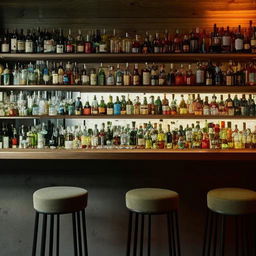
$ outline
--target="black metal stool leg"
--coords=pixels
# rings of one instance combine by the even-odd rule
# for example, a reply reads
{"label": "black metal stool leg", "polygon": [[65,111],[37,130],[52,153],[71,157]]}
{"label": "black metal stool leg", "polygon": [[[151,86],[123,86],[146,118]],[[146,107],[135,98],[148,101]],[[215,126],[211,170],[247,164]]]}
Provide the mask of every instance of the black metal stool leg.
{"label": "black metal stool leg", "polygon": [[42,231],[41,246],[40,256],[45,256],[46,239],[47,221],[47,214],[43,214],[43,220]]}
{"label": "black metal stool leg", "polygon": [[238,218],[240,217],[236,216],[235,217],[235,241],[236,239],[235,248],[235,256],[239,256],[239,220]]}
{"label": "black metal stool leg", "polygon": [[152,215],[148,214],[148,256],[152,255],[151,254],[151,216]]}
{"label": "black metal stool leg", "polygon": [[82,246],[81,231],[81,227],[80,216],[80,212],[76,212],[77,222],[78,238],[78,244],[79,252],[79,256],[83,256]]}
{"label": "black metal stool leg", "polygon": [[174,213],[172,212],[170,213],[171,221],[171,230],[172,246],[172,252],[173,256],[176,256],[177,254],[177,249],[175,241],[175,224]]}
{"label": "black metal stool leg", "polygon": [[60,216],[61,215],[57,214],[57,218],[56,231],[56,256],[59,256],[59,246],[60,232]]}
{"label": "black metal stool leg", "polygon": [[208,246],[206,252],[206,256],[210,256],[211,252],[212,238],[212,233],[214,221],[213,212],[209,210],[209,231],[208,235],[209,233],[208,240]]}
{"label": "black metal stool leg", "polygon": [[53,254],[53,244],[54,240],[53,242],[54,227],[54,214],[51,214],[50,217],[50,235],[49,240],[50,238],[49,243],[49,256],[52,256]]}
{"label": "black metal stool leg", "polygon": [[129,218],[128,227],[128,231],[127,246],[127,251],[126,255],[129,256],[130,256],[131,243],[132,227],[132,222],[133,214],[130,210],[129,212]]}
{"label": "black metal stool leg", "polygon": [[37,243],[38,229],[39,218],[39,214],[36,210],[35,214],[35,218],[34,229],[33,244],[32,251],[32,256],[35,256],[36,254]]}
{"label": "black metal stool leg", "polygon": [[88,256],[88,252],[87,237],[86,225],[85,210],[82,210],[82,221],[83,231],[84,247],[84,252],[85,256]]}
{"label": "black metal stool leg", "polygon": [[74,243],[73,241],[74,245],[74,256],[77,256],[77,238],[76,223],[76,218],[75,213],[72,213],[73,229],[73,239]]}
{"label": "black metal stool leg", "polygon": [[144,234],[144,214],[141,214],[141,230],[140,245],[140,256],[143,256],[143,248]]}
{"label": "black metal stool leg", "polygon": [[225,246],[225,229],[226,221],[226,217],[227,216],[223,215],[220,217],[221,221],[220,237],[220,256],[224,256]]}
{"label": "black metal stool leg", "polygon": [[246,236],[247,238],[246,222],[246,217],[248,216],[241,216],[241,228],[242,238],[243,250],[243,254],[246,256],[250,255],[248,253],[248,249],[247,245],[248,247]]}
{"label": "black metal stool leg", "polygon": [[176,209],[173,213],[175,221],[173,222],[175,222],[176,236],[177,251],[177,255],[180,256],[181,254],[180,244],[179,231],[178,215],[177,211]]}
{"label": "black metal stool leg", "polygon": [[137,213],[135,213],[135,221],[134,236],[134,243],[133,252],[133,256],[136,256],[137,252],[137,247],[138,231],[138,220],[139,214]]}
{"label": "black metal stool leg", "polygon": [[173,245],[172,242],[171,225],[171,213],[167,213],[167,222],[168,236],[169,252],[169,256],[172,256]]}
{"label": "black metal stool leg", "polygon": [[208,208],[207,210],[206,221],[205,226],[204,237],[203,248],[202,252],[202,256],[206,256],[207,247],[208,243],[207,243],[208,241],[209,227],[210,213]]}
{"label": "black metal stool leg", "polygon": [[214,231],[213,246],[213,256],[216,256],[217,246],[218,230],[218,218],[220,216],[216,213],[214,213]]}

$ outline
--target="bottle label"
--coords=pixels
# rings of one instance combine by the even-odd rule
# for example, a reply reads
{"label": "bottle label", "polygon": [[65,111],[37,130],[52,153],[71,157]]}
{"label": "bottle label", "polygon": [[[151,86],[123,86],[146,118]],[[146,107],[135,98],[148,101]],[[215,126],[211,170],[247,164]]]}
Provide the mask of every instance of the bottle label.
{"label": "bottle label", "polygon": [[73,141],[65,141],[65,149],[72,149],[73,147]]}
{"label": "bottle label", "polygon": [[3,138],[3,147],[4,149],[9,148],[9,137],[5,136]]}
{"label": "bottle label", "polygon": [[248,78],[249,85],[250,83],[252,85],[256,83],[256,73],[254,73],[250,72]]}
{"label": "bottle label", "polygon": [[84,51],[84,45],[77,45],[77,52],[79,53],[83,53]]}
{"label": "bottle label", "polygon": [[145,139],[143,138],[138,138],[138,143],[137,141],[138,146],[144,146],[145,144]]}
{"label": "bottle label", "polygon": [[53,52],[53,49],[52,40],[44,40],[44,53],[49,53]]}
{"label": "bottle label", "polygon": [[54,84],[58,84],[59,82],[59,75],[57,74],[52,74],[52,83]]}
{"label": "bottle label", "polygon": [[223,36],[222,39],[222,45],[227,47],[228,46],[232,45],[231,44],[231,37],[229,36]]}
{"label": "bottle label", "polygon": [[233,85],[232,80],[233,80],[232,77],[233,76],[227,75],[226,78],[226,85],[230,86]]}
{"label": "bottle label", "polygon": [[159,78],[159,85],[161,86],[165,84],[165,79],[163,78]]}
{"label": "bottle label", "polygon": [[17,45],[18,52],[19,51],[25,51],[25,42],[21,40],[18,40]]}
{"label": "bottle label", "polygon": [[112,76],[108,76],[106,82],[107,85],[114,85],[115,81],[114,83],[114,77]]}
{"label": "bottle label", "polygon": [[99,52],[103,53],[107,52],[107,46],[104,42],[104,44],[100,44],[99,47]]}
{"label": "bottle label", "polygon": [[107,108],[107,115],[113,115],[114,113],[114,112],[113,108]]}
{"label": "bottle label", "polygon": [[236,40],[235,38],[235,50],[238,50],[236,51],[241,50],[243,49],[243,40],[241,38],[237,38]]}
{"label": "bottle label", "polygon": [[3,143],[4,142],[0,141],[0,149],[4,148],[3,147]]}
{"label": "bottle label", "polygon": [[3,53],[9,52],[10,48],[9,49],[9,44],[7,43],[2,43],[2,45],[1,49]]}
{"label": "bottle label", "polygon": [[97,85],[97,75],[95,74],[90,74],[90,84],[93,85]]}
{"label": "bottle label", "polygon": [[130,76],[125,74],[123,77],[123,83],[125,86],[129,86],[130,84]]}
{"label": "bottle label", "polygon": [[99,114],[105,114],[106,112],[106,111],[105,107],[101,107],[100,105],[99,110]]}
{"label": "bottle label", "polygon": [[48,74],[44,74],[43,76],[43,80],[44,82],[48,82],[50,78]]}
{"label": "bottle label", "polygon": [[133,114],[132,111],[133,106],[131,105],[126,105],[126,114],[128,115],[132,115]]}
{"label": "bottle label", "polygon": [[58,76],[58,82],[59,84],[63,84],[63,76],[64,75],[60,74]]}
{"label": "bottle label", "polygon": [[[134,75],[133,78],[133,85],[139,85],[140,84],[140,80],[138,75]],[[149,79],[149,78],[148,77],[148,79]]]}
{"label": "bottle label", "polygon": [[121,105],[119,104],[114,104],[114,115],[120,115],[121,113]]}
{"label": "bottle label", "polygon": [[85,85],[89,85],[90,81],[90,79],[88,75],[83,75],[81,76],[82,84]]}
{"label": "bottle label", "polygon": [[245,43],[244,46],[244,50],[249,50],[250,48],[250,44],[249,43]]}
{"label": "bottle label", "polygon": [[66,47],[66,51],[69,53],[72,53],[73,51],[73,45],[72,44],[68,44]]}
{"label": "bottle label", "polygon": [[204,71],[202,70],[197,70],[196,73],[196,83],[200,84],[204,83],[204,79],[205,81],[204,76]]}
{"label": "bottle label", "polygon": [[251,47],[252,47],[256,46],[256,39],[251,39],[251,43],[250,41]]}
{"label": "bottle label", "polygon": [[148,72],[143,72],[143,85],[150,85],[150,73]]}
{"label": "bottle label", "polygon": [[17,38],[12,38],[11,41],[11,50],[12,52],[16,52],[17,48]]}
{"label": "bottle label", "polygon": [[183,47],[183,52],[189,52],[189,45],[188,44],[184,44]]}
{"label": "bottle label", "polygon": [[64,46],[62,45],[57,44],[56,49],[56,53],[59,53],[60,54],[64,52]]}
{"label": "bottle label", "polygon": [[28,53],[32,53],[33,51],[33,42],[31,41],[26,41],[25,44],[25,52]]}
{"label": "bottle label", "polygon": [[213,83],[212,78],[206,78],[206,85],[212,85]]}

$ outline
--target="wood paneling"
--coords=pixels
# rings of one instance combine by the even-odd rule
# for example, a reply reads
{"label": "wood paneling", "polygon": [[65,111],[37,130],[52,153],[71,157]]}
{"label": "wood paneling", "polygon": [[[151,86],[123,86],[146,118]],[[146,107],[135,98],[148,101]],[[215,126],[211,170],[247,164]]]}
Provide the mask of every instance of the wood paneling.
{"label": "wood paneling", "polygon": [[128,29],[134,31],[153,30],[169,28],[173,29],[177,27],[188,29],[197,26],[203,25],[209,28],[215,22],[220,25],[227,24],[235,27],[239,22],[243,25],[247,25],[249,19],[256,21],[256,0],[217,0],[213,1],[199,0],[161,0],[163,1],[153,0],[149,1],[143,0],[89,0],[85,1],[81,0],[68,1],[64,0],[58,1],[35,1],[29,0],[17,1],[1,1],[0,5],[2,22],[5,27],[27,27],[36,26],[47,27],[52,26],[71,27],[80,27],[87,29],[96,27],[103,28],[101,27],[112,28],[117,27],[124,30]]}

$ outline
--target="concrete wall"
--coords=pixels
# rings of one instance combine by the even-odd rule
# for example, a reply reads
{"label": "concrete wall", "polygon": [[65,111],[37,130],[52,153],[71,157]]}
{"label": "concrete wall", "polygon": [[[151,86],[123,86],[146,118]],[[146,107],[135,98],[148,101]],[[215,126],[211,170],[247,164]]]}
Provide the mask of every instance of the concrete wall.
{"label": "concrete wall", "polygon": [[[118,256],[125,255],[128,217],[124,202],[125,192],[130,189],[140,187],[157,187],[173,189],[179,192],[181,198],[180,219],[182,255],[191,256],[196,256],[201,254],[206,205],[206,194],[209,189],[225,186],[239,186],[254,189],[256,184],[254,162],[198,162],[152,161],[148,162],[138,161],[42,161],[1,161],[0,192],[0,256],[26,256],[31,255],[32,236],[34,220],[34,213],[32,205],[32,192],[44,186],[65,185],[80,186],[89,190],[89,204],[86,211],[87,216],[89,256]],[[167,255],[166,237],[167,233],[165,224],[166,219],[162,217],[153,217],[153,236],[152,255]],[[61,220],[61,256],[68,256],[73,255],[71,217],[66,215]]]}

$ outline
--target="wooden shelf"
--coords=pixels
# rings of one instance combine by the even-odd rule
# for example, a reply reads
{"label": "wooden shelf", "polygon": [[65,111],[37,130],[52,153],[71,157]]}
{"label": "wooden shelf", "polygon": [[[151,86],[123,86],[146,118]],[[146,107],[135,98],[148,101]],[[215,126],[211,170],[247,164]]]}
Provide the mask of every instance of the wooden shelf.
{"label": "wooden shelf", "polygon": [[154,62],[158,61],[171,62],[175,61],[179,62],[180,61],[184,62],[189,61],[195,62],[201,60],[214,60],[218,61],[221,60],[227,61],[233,59],[243,61],[247,61],[251,59],[256,58],[256,54],[234,53],[223,54],[221,53],[208,53],[204,54],[200,53],[168,54],[112,54],[108,53],[104,54],[36,54],[38,53],[30,54],[15,54],[9,53],[5,54],[1,53],[0,55],[0,59],[7,61],[15,61],[46,60],[79,60],[83,60],[87,62],[123,62],[121,63],[130,62],[139,62],[150,61]]}
{"label": "wooden shelf", "polygon": [[76,159],[99,160],[110,160],[112,159],[121,160],[187,160],[213,161],[220,160],[230,160],[234,161],[249,160],[256,161],[256,150],[245,149],[243,150],[198,150],[194,149],[186,150],[158,150],[118,149],[103,149],[87,150],[79,149],[75,150],[55,149],[46,149],[42,150],[36,149],[0,149],[0,159]]}
{"label": "wooden shelf", "polygon": [[78,116],[71,115],[67,115],[47,116],[43,115],[41,116],[0,116],[0,120],[6,120],[35,119],[117,119],[115,120],[124,119],[168,119],[172,120],[179,119],[193,119],[191,120],[205,119],[209,120],[213,119],[226,120],[232,119],[239,120],[237,119],[244,120],[256,120],[256,116],[234,116],[222,115],[214,116],[208,115],[210,116],[200,115],[110,115],[92,115],[88,116],[84,115]]}
{"label": "wooden shelf", "polygon": [[51,91],[49,90],[63,91],[67,91],[90,92],[107,92],[111,93],[118,92],[127,92],[131,93],[135,92],[148,93],[204,93],[256,93],[256,86],[103,86],[69,85],[12,85],[8,86],[0,86],[0,91],[23,90],[44,90]]}

